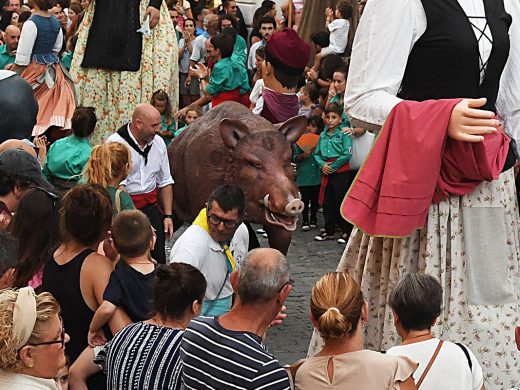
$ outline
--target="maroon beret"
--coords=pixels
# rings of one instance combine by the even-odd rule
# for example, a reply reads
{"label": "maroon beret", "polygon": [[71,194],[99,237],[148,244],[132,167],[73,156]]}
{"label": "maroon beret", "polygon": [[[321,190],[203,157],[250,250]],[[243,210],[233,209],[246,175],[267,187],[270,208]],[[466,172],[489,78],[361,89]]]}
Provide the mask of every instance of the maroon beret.
{"label": "maroon beret", "polygon": [[309,62],[310,56],[310,47],[302,40],[294,29],[290,28],[285,28],[276,32],[275,32],[266,44],[266,57],[272,62],[274,66],[279,65],[302,72]]}

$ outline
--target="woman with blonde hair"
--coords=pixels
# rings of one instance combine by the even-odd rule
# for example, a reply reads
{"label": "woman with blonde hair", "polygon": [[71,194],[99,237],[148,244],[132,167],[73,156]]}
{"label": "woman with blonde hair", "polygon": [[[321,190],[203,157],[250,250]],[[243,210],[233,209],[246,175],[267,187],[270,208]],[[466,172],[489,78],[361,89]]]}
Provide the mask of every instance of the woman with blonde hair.
{"label": "woman with blonde hair", "polygon": [[135,209],[133,202],[127,192],[117,189],[121,182],[127,177],[131,167],[131,156],[130,152],[126,146],[120,143],[114,142],[107,143],[95,146],[92,150],[91,156],[86,166],[83,174],[86,182],[89,184],[96,184],[106,188],[110,196],[112,203],[114,216],[121,211]]}
{"label": "woman with blonde hair", "polygon": [[406,357],[388,356],[377,352],[363,349],[363,326],[368,318],[368,306],[358,285],[346,272],[332,272],[324,275],[314,286],[311,293],[310,312],[311,321],[324,340],[325,344],[322,350],[314,356],[294,365],[291,370],[297,390],[312,389],[333,389],[354,388],[358,390],[383,390],[392,389],[411,390],[416,389],[412,376],[418,365]]}
{"label": "woman with blonde hair", "polygon": [[50,293],[35,294],[33,288],[25,287],[18,290],[7,289],[0,292],[0,388],[7,389],[28,390],[32,389],[45,390],[60,390],[60,386],[53,378],[57,376],[59,369],[66,364],[64,345],[69,341],[69,337],[65,332],[61,318],[59,317],[60,305]]}

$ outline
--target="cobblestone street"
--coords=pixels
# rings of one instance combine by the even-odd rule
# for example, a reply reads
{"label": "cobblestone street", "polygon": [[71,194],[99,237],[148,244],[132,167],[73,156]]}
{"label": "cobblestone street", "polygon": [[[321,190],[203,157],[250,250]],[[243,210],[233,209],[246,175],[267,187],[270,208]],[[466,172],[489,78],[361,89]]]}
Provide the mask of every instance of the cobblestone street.
{"label": "cobblestone street", "polygon": [[[299,227],[293,236],[288,255],[291,268],[291,278],[296,282],[286,303],[288,317],[281,326],[268,330],[267,345],[271,353],[278,358],[281,364],[288,364],[306,356],[307,351],[312,332],[312,327],[309,317],[309,306],[310,292],[313,284],[323,273],[335,270],[345,246],[338,244],[336,240],[321,242],[316,242],[312,240],[319,230],[312,230],[304,233]],[[263,247],[268,247],[267,240],[259,235],[260,242]],[[323,216],[318,214],[319,227],[323,226]],[[176,239],[182,232],[184,227],[174,234]],[[255,229],[261,227],[254,225]],[[167,243],[170,248],[171,243]]]}

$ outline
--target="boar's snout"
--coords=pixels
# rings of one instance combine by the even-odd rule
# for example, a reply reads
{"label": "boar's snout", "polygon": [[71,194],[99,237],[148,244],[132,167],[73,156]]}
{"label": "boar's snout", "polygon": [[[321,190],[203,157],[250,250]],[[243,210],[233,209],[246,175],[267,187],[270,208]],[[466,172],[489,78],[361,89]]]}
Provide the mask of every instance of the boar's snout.
{"label": "boar's snout", "polygon": [[290,215],[297,215],[301,214],[304,208],[304,203],[299,199],[293,199],[292,201],[287,204],[285,208],[285,212]]}

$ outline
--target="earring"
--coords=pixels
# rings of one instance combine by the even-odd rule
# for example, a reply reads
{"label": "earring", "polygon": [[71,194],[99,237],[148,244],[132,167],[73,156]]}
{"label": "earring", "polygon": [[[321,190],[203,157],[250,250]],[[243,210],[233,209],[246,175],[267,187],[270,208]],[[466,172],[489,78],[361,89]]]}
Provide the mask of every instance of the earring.
{"label": "earring", "polygon": [[33,368],[34,364],[31,362],[30,364],[29,362],[27,366],[30,368]]}

